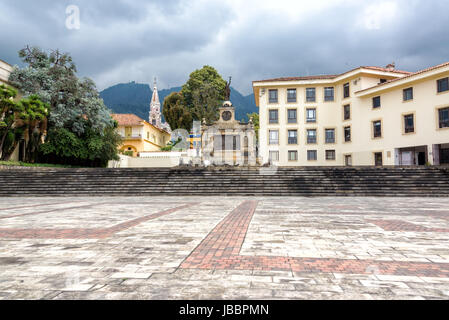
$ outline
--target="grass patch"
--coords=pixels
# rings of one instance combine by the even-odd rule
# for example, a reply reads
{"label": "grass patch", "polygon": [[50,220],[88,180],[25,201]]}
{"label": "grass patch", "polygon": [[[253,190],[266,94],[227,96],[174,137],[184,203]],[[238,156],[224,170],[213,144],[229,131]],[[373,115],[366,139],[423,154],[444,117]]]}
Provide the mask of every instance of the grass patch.
{"label": "grass patch", "polygon": [[53,164],[31,163],[22,162],[16,161],[0,161],[0,167],[1,165],[6,166],[13,166],[32,167],[46,167],[65,168],[80,168],[82,167],[76,166],[67,165]]}

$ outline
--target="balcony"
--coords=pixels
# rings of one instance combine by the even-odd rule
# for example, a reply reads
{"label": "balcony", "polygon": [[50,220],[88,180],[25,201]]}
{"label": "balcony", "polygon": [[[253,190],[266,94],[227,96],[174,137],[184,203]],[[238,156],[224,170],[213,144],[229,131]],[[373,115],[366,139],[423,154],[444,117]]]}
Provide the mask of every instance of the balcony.
{"label": "balcony", "polygon": [[123,138],[121,139],[129,140],[142,139],[142,135],[140,134],[131,134],[123,135],[125,134],[121,134],[119,135]]}

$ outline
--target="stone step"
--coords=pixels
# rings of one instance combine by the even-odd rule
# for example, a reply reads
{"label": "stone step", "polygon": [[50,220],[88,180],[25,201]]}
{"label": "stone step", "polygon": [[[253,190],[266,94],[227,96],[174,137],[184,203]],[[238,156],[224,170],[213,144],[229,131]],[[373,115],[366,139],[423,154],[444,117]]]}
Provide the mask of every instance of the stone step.
{"label": "stone step", "polygon": [[337,168],[280,168],[276,171],[263,174],[257,169],[230,169],[216,170],[194,169],[88,169],[68,169],[0,170],[0,196],[86,196],[93,195],[97,196],[122,195],[132,196],[143,195],[196,195],[200,196],[212,195],[307,196],[421,196],[449,196],[449,170],[445,168],[373,168],[369,167]]}

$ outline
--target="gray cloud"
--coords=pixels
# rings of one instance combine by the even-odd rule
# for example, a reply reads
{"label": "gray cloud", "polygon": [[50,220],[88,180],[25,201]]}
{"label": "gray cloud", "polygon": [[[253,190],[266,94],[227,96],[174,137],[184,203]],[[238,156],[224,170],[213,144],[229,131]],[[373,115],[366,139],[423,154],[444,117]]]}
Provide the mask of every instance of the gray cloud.
{"label": "gray cloud", "polygon": [[[134,80],[149,83],[156,74],[161,82],[161,87],[181,85],[193,70],[207,64],[215,66],[225,78],[232,74],[235,87],[246,93],[251,92],[251,81],[271,77],[337,73],[362,65],[386,65],[394,60],[399,68],[413,71],[449,60],[449,21],[447,17],[449,2],[445,0],[377,0],[368,2],[352,0],[323,0],[313,3],[309,1],[277,0],[275,6],[272,1],[238,0],[221,1],[191,0],[161,1],[141,1],[135,0],[99,1],[76,0],[68,1],[0,1],[0,12],[5,13],[0,22],[0,58],[13,64],[20,63],[16,52],[26,44],[70,52],[77,63],[80,75],[93,78],[101,89],[112,84]],[[81,12],[81,30],[68,30],[65,26],[65,8],[70,4],[78,5]]]}

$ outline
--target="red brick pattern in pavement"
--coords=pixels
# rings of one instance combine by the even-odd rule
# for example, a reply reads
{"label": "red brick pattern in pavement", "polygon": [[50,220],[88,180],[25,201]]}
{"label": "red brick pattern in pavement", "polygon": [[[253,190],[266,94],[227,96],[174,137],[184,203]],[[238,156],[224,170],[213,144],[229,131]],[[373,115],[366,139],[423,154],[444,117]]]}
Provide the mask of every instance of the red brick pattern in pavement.
{"label": "red brick pattern in pavement", "polygon": [[183,263],[181,267],[187,267],[194,266],[210,268],[216,261],[226,257],[237,256],[240,252],[249,225],[257,205],[257,201],[245,201],[236,208],[216,226]]}
{"label": "red brick pattern in pavement", "polygon": [[180,206],[155,213],[138,218],[107,228],[84,228],[62,229],[0,229],[0,238],[29,239],[101,239],[109,237],[116,233],[133,227],[144,222],[164,216],[182,209],[189,208],[195,204],[185,204]]}
{"label": "red brick pattern in pavement", "polygon": [[244,256],[239,254],[245,238],[246,233],[257,206],[257,201],[244,201],[216,226],[180,266],[180,268],[191,269],[245,270],[260,270],[267,271],[282,270],[296,272],[331,273],[366,274],[376,273],[376,274],[436,277],[449,277],[449,264],[443,263],[365,260],[326,258],[306,258],[271,256]]}

